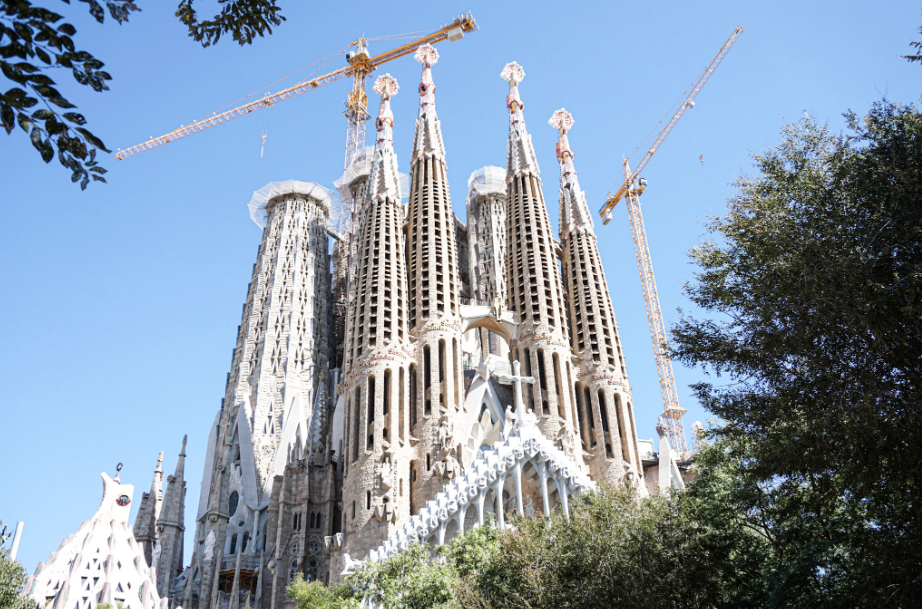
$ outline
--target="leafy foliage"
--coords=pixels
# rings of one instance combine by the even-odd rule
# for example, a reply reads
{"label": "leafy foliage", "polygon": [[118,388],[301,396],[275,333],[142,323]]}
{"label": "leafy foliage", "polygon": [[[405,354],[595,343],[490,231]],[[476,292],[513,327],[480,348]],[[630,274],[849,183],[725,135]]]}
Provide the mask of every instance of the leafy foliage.
{"label": "leafy foliage", "polygon": [[[101,140],[83,126],[88,122],[81,114],[69,110],[75,107],[60,92],[48,73],[55,69],[68,69],[78,84],[89,86],[96,92],[108,90],[107,82],[112,77],[103,70],[104,64],[86,51],[77,51],[73,38],[77,31],[70,23],[59,23],[64,18],[55,12],[31,5],[27,0],[2,0],[0,11],[0,71],[14,86],[0,96],[0,122],[8,135],[18,126],[28,134],[33,145],[46,163],[52,160],[56,152],[60,163],[72,172],[71,179],[85,189],[90,180],[106,182],[102,175],[107,171],[96,162],[97,149],[110,152]],[[130,12],[138,9],[132,0],[106,0],[105,4],[110,16],[118,23],[126,23]],[[105,8],[95,0],[80,0],[87,4],[90,14],[101,24],[105,19]]]}
{"label": "leafy foliage", "polygon": [[[87,120],[59,90],[60,84],[48,76],[54,70],[68,70],[78,84],[87,86],[98,92],[106,91],[111,75],[103,70],[104,63],[86,51],[78,51],[74,39],[76,27],[63,21],[63,16],[45,8],[34,6],[27,0],[0,0],[0,71],[9,84],[0,87],[8,90],[0,95],[0,124],[9,136],[17,126],[24,131],[43,160],[48,164],[57,155],[59,163],[71,171],[71,179],[85,189],[91,181],[105,182],[106,169],[97,163],[97,151],[111,152],[100,139],[85,127]],[[222,34],[230,33],[240,45],[251,44],[256,35],[262,36],[285,20],[274,0],[218,0],[223,6],[221,13],[210,20],[199,22],[192,6],[193,0],[181,0],[175,15],[189,28],[190,36],[207,47],[217,42]],[[78,0],[87,5],[90,15],[100,23],[105,21],[106,13],[119,24],[127,22],[131,12],[140,10],[133,0]]]}
{"label": "leafy foliage", "polygon": [[764,543],[725,515],[720,503],[710,498],[714,520],[708,523],[699,517],[703,510],[701,500],[686,494],[659,496],[639,500],[632,489],[605,487],[573,500],[569,519],[559,514],[550,519],[516,520],[516,529],[501,536],[495,559],[464,579],[464,606],[473,608],[552,607],[584,608],[607,607],[743,607],[741,590],[745,588]]}
{"label": "leafy foliage", "polygon": [[906,606],[922,597],[922,521],[918,517],[918,494],[922,484],[922,464],[915,453],[922,440],[922,154],[922,115],[914,108],[881,101],[866,116],[846,115],[849,132],[839,136],[809,120],[785,127],[779,146],[754,156],[758,177],[742,177],[725,216],[712,219],[708,229],[715,239],[692,250],[700,270],[686,292],[712,318],[683,318],[674,331],[677,358],[714,375],[727,377],[727,384],[699,383],[692,388],[705,406],[726,421],[712,433],[739,462],[737,473],[746,492],[737,495],[739,512],[757,514],[765,522],[758,526],[772,546],[771,581],[766,581],[769,606]]}
{"label": "leafy foliage", "polygon": [[279,26],[285,20],[276,4],[276,0],[218,0],[222,7],[221,12],[210,20],[199,21],[196,12],[192,6],[195,0],[181,0],[175,15],[189,28],[189,36],[197,42],[201,42],[203,47],[207,47],[218,42],[222,34],[230,33],[234,41],[241,45],[251,44],[257,34],[260,38],[266,33],[272,34],[272,26]]}
{"label": "leafy foliage", "polygon": [[34,603],[30,600],[20,596],[27,578],[25,570],[20,563],[9,558],[9,550],[4,546],[10,535],[7,531],[7,527],[0,520],[0,607],[7,609],[34,609]]}
{"label": "leafy foliage", "polygon": [[346,584],[333,584],[327,586],[318,581],[306,582],[299,576],[286,590],[288,597],[295,601],[298,609],[342,609],[360,606],[350,586]]}

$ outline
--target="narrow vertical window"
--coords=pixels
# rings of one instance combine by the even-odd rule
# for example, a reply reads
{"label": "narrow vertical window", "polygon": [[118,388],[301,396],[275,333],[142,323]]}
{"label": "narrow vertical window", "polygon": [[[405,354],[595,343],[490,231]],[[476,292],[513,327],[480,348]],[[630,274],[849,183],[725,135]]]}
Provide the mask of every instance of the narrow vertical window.
{"label": "narrow vertical window", "polygon": [[452,381],[454,385],[455,403],[456,408],[461,408],[461,395],[460,393],[461,381],[458,376],[459,364],[458,343],[456,338],[452,338],[453,365],[452,372]]}
{"label": "narrow vertical window", "polygon": [[598,396],[602,426],[604,432],[609,432],[609,423],[608,419],[607,406],[603,390],[599,388]]}
{"label": "narrow vertical window", "polygon": [[560,419],[565,420],[566,416],[564,393],[561,390],[561,378],[559,358],[558,354],[554,353],[552,357],[554,371],[555,389],[557,398],[558,412]]}
{"label": "narrow vertical window", "polygon": [[370,376],[368,380],[368,387],[366,400],[368,423],[366,432],[367,434],[365,448],[367,450],[374,450],[374,426],[376,405],[375,384],[375,376]]}
{"label": "narrow vertical window", "polygon": [[410,391],[409,400],[410,427],[414,429],[417,423],[418,393],[418,381],[417,372],[415,364],[411,364],[409,368]]}
{"label": "narrow vertical window", "polygon": [[398,422],[399,427],[398,436],[401,440],[405,440],[405,393],[406,389],[405,380],[405,370],[402,366],[399,370],[399,387],[398,385],[399,396],[398,409],[399,407]]}

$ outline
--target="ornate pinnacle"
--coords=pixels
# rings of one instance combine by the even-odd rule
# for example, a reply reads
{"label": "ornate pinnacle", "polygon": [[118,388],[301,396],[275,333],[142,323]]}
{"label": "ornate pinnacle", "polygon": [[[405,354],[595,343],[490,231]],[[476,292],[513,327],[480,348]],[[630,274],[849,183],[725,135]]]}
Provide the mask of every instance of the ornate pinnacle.
{"label": "ornate pinnacle", "polygon": [[426,44],[419,47],[414,55],[414,59],[426,67],[430,67],[438,62],[439,56],[437,50],[429,44]]}
{"label": "ornate pinnacle", "polygon": [[395,78],[388,73],[377,78],[373,86],[373,90],[382,96],[382,100],[385,101],[389,99],[398,92],[399,86]]}
{"label": "ornate pinnacle", "polygon": [[561,189],[560,193],[561,213],[560,211],[561,232],[567,232],[571,229],[583,227],[593,228],[592,220],[585,199],[585,195],[581,190],[578,183],[576,170],[573,162],[574,154],[570,148],[567,133],[572,127],[575,121],[569,112],[562,108],[553,113],[548,123],[558,131],[559,139],[556,145],[556,154],[560,167]]}
{"label": "ornate pinnacle", "polygon": [[500,75],[502,78],[510,83],[510,92],[507,98],[507,106],[512,114],[523,109],[524,105],[518,93],[518,84],[524,79],[525,73],[523,68],[515,62],[511,62],[505,66]]}
{"label": "ornate pinnacle", "polygon": [[559,131],[562,137],[564,133],[570,130],[575,122],[571,114],[563,108],[561,108],[553,113],[548,123]]}
{"label": "ornate pinnacle", "polygon": [[377,78],[373,86],[373,90],[380,95],[382,100],[378,116],[376,120],[376,128],[379,133],[377,143],[388,142],[392,140],[391,131],[394,125],[393,114],[390,107],[390,98],[394,96],[399,91],[399,86],[396,80],[388,73]]}
{"label": "ornate pinnacle", "polygon": [[418,48],[414,56],[417,61],[422,64],[422,75],[419,87],[419,91],[421,99],[420,104],[420,110],[422,113],[427,106],[434,106],[434,95],[436,88],[431,75],[431,66],[437,63],[439,56],[435,48],[427,44]]}
{"label": "ornate pinnacle", "polygon": [[507,180],[516,175],[533,175],[538,176],[540,172],[532,144],[530,135],[527,133],[523,111],[524,105],[519,95],[518,85],[523,79],[525,75],[524,69],[514,61],[505,66],[500,75],[505,80],[509,82],[510,88],[506,101],[510,114],[510,133],[507,148]]}
{"label": "ornate pinnacle", "polygon": [[574,155],[570,148],[567,136],[567,132],[571,129],[575,121],[570,113],[563,108],[553,112],[553,114],[547,123],[558,130],[559,140],[556,146],[556,153],[558,160],[561,165],[562,176],[566,177],[570,174],[575,175],[575,169],[572,164],[572,160]]}

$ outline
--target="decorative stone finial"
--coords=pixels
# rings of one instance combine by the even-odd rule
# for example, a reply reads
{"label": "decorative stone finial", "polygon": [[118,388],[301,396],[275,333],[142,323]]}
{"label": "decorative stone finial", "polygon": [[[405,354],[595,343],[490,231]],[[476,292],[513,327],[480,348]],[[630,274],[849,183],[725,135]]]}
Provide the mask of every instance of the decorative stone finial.
{"label": "decorative stone finial", "polygon": [[392,96],[397,94],[399,87],[397,80],[388,73],[377,78],[373,86],[373,90],[382,96],[382,101],[389,100]]}
{"label": "decorative stone finial", "polygon": [[161,471],[162,463],[164,458],[164,454],[163,451],[160,451],[158,456],[157,465],[155,471]]}
{"label": "decorative stone finial", "polygon": [[418,62],[424,65],[424,67],[430,67],[438,62],[439,55],[436,49],[431,44],[426,44],[419,47],[414,55],[414,59]]}
{"label": "decorative stone finial", "polygon": [[120,483],[120,472],[123,468],[123,463],[119,462],[116,467],[116,475],[114,479],[112,479],[116,482]]}
{"label": "decorative stone finial", "polygon": [[561,136],[571,129],[575,121],[570,113],[563,108],[561,108],[553,113],[548,122],[553,127],[559,131]]}

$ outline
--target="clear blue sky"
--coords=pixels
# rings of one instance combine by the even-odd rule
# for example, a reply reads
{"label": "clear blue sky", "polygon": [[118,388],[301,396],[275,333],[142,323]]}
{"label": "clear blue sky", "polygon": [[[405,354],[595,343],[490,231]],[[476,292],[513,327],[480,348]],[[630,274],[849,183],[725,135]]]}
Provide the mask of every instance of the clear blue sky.
{"label": "clear blue sky", "polygon": [[[90,22],[82,4],[41,1],[69,16],[78,29],[77,44],[106,62],[113,90],[100,95],[53,74],[108,146],[124,148],[200,118],[343,47],[360,35],[382,36],[435,28],[470,9],[482,29],[457,43],[441,43],[434,73],[455,211],[463,219],[466,181],[472,171],[487,164],[504,165],[508,120],[504,102],[508,85],[498,77],[505,63],[518,60],[527,73],[520,90],[542,170],[551,219],[556,226],[558,173],[554,152],[556,133],[546,122],[553,111],[565,106],[577,119],[570,138],[580,179],[594,211],[619,181],[621,156],[632,151],[706,65],[737,24],[747,30],[648,167],[644,212],[666,324],[690,306],[681,289],[694,272],[686,253],[702,236],[705,216],[722,212],[735,178],[750,167],[749,153],[775,144],[782,123],[802,118],[804,110],[839,131],[844,110],[864,111],[882,96],[905,103],[918,102],[922,69],[901,60],[922,21],[919,2],[462,2],[349,2],[311,2],[279,0],[288,19],[272,36],[240,49],[229,39],[205,50],[190,40],[172,14],[178,1],[146,2],[125,26]],[[253,191],[272,181],[292,178],[329,184],[341,173],[345,124],[340,110],[349,85],[345,80],[120,163],[106,157],[109,183],[80,192],[56,161],[46,167],[20,131],[0,138],[4,219],[0,226],[0,324],[3,400],[0,448],[0,519],[26,522],[19,556],[30,572],[96,509],[100,495],[99,473],[124,461],[123,481],[135,484],[135,505],[149,485],[158,450],[164,450],[166,473],[172,473],[183,434],[188,433],[186,523],[192,533],[208,428],[220,404],[245,294],[261,233],[248,217],[246,205]],[[623,204],[608,227],[596,226],[621,331],[641,437],[651,437],[662,406],[629,227]],[[406,57],[385,67],[403,87],[393,102],[396,149],[405,172],[418,100],[419,65]],[[687,390],[701,373],[677,366],[676,375],[687,424],[708,417]],[[268,119],[265,157],[259,158],[260,136]],[[391,43],[378,42],[370,50],[385,51]]]}

